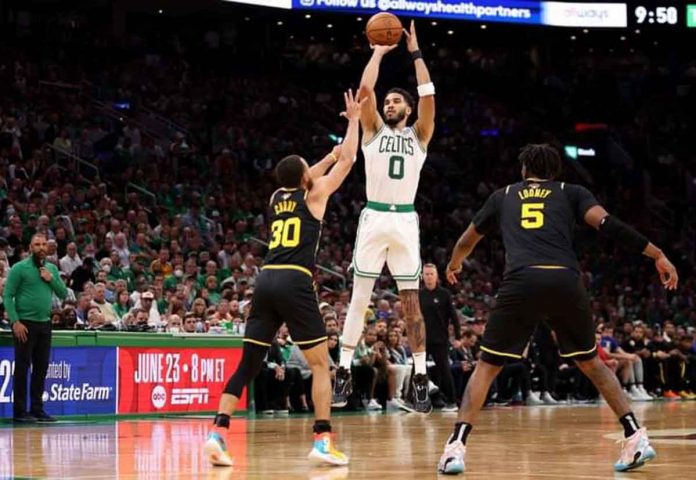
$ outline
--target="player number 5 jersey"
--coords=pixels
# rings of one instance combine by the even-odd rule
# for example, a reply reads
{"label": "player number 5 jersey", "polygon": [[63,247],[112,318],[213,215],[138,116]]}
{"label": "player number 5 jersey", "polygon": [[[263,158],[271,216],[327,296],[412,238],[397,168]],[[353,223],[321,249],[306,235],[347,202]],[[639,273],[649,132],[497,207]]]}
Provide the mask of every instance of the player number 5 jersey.
{"label": "player number 5 jersey", "polygon": [[388,204],[413,204],[417,193],[421,170],[425,162],[427,153],[421,145],[413,129],[409,126],[400,132],[392,129],[385,124],[381,128],[369,142],[363,144],[362,149],[365,159],[367,200],[371,202],[378,202]]}

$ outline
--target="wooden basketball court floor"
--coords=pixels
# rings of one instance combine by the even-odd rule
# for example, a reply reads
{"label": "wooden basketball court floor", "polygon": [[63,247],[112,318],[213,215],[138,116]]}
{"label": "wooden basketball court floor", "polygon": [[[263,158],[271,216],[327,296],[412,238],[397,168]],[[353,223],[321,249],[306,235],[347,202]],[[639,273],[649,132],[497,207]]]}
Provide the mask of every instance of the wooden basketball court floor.
{"label": "wooden basketball court floor", "polygon": [[[210,418],[162,418],[0,428],[0,479],[40,478],[53,479],[270,479],[274,480],[297,479],[324,480],[353,479],[436,479],[435,467],[456,415],[435,412],[429,415],[376,413],[338,415],[334,422],[340,448],[352,457],[348,468],[311,467],[305,459],[310,446],[311,417],[235,418],[229,438],[236,466],[228,468],[210,468],[201,454],[201,444],[211,425]],[[458,478],[481,479],[679,479],[696,478],[696,402],[657,402],[634,404],[637,415],[647,426],[658,456],[653,462],[631,473],[615,474],[611,467],[618,457],[619,447],[615,442],[623,436],[608,406],[502,407],[482,411],[479,424],[470,437],[467,455],[467,474]]]}

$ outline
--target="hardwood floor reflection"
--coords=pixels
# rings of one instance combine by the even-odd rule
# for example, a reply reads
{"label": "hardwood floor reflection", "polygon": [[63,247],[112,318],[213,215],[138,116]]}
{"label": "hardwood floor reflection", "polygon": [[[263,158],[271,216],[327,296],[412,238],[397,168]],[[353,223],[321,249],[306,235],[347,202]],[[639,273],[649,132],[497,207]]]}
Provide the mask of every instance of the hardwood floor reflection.
{"label": "hardwood floor reflection", "polygon": [[[339,447],[352,458],[348,469],[311,468],[305,460],[311,446],[311,418],[234,419],[229,437],[230,447],[235,459],[235,467],[224,469],[209,467],[202,456],[200,446],[209,429],[210,419],[195,418],[185,419],[176,418],[99,423],[65,424],[0,429],[0,478],[57,478],[102,479],[113,478],[136,479],[185,478],[228,479],[300,479],[323,480],[356,479],[415,479],[436,478],[435,467],[456,415],[436,413],[426,417],[410,414],[385,414],[340,415],[334,421]],[[614,442],[622,437],[618,424],[607,406],[497,408],[484,411],[468,442],[466,478],[586,479],[629,478],[627,474],[613,474],[612,465],[618,456],[619,446]],[[696,456],[696,402],[636,403],[636,414],[647,426],[658,457],[644,468],[631,474],[630,478],[684,479],[691,477]]]}

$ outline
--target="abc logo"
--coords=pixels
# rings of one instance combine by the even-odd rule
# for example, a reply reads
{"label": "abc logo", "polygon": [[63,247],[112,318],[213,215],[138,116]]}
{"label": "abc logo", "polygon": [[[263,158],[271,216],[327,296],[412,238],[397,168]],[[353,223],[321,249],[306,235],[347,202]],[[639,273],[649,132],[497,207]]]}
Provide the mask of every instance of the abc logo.
{"label": "abc logo", "polygon": [[152,391],[151,398],[153,406],[157,409],[159,409],[165,406],[167,398],[167,393],[164,387],[158,384]]}

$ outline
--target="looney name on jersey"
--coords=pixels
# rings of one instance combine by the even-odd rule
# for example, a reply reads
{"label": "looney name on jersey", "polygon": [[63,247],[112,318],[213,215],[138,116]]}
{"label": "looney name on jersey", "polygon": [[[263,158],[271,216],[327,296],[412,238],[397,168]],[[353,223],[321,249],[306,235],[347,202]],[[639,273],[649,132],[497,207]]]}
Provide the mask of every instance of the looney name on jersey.
{"label": "looney name on jersey", "polygon": [[414,139],[410,137],[392,136],[384,136],[380,139],[379,146],[379,153],[392,153],[408,155],[414,155],[414,147],[413,143]]}
{"label": "looney name on jersey", "polygon": [[525,188],[518,192],[518,195],[522,201],[528,198],[546,198],[553,192],[549,189],[537,188]]}
{"label": "looney name on jersey", "polygon": [[284,200],[279,202],[274,205],[274,210],[276,215],[287,212],[294,212],[297,206],[297,202],[290,200]]}

